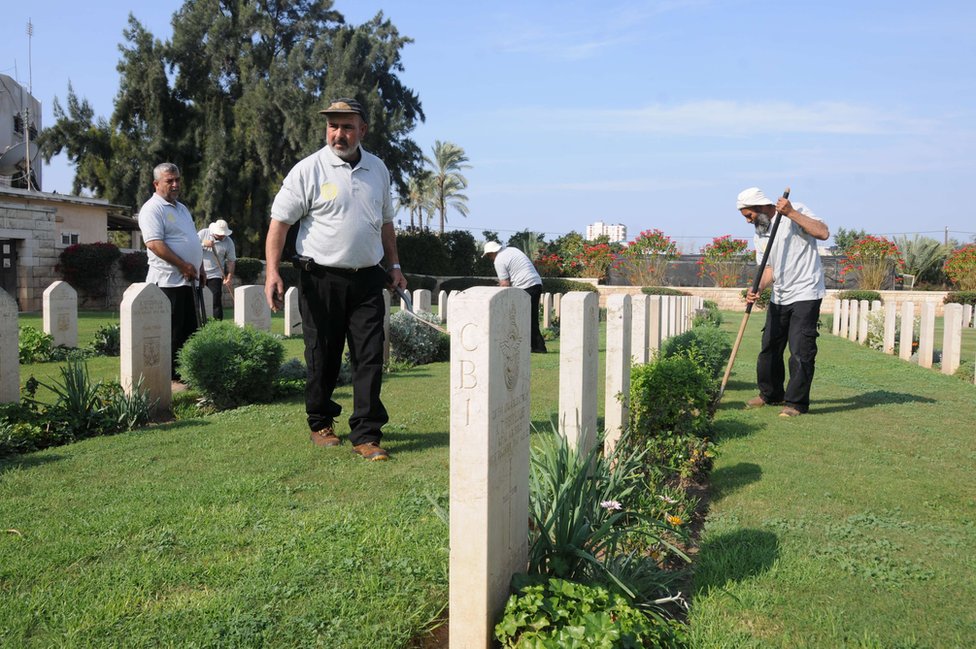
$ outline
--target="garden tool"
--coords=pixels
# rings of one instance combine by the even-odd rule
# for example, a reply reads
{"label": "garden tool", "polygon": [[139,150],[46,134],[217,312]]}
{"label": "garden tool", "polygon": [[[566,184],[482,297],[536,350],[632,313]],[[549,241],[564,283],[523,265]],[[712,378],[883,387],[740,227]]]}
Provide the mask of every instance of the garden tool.
{"label": "garden tool", "polygon": [[442,333],[447,334],[450,333],[443,328],[421,317],[414,312],[411,298],[405,290],[397,286],[394,287],[396,292],[406,306],[406,311],[417,320]]}
{"label": "garden tool", "polygon": [[[716,404],[721,401],[727,383],[730,376],[733,364],[739,347],[754,303],[747,302],[745,312],[736,337],[721,384],[719,391],[715,400]],[[782,217],[781,213],[777,212],[773,221],[768,240],[766,245],[751,289],[753,293],[758,293],[762,276],[768,261],[769,255]],[[783,198],[788,198],[791,188],[787,187],[783,194]]]}
{"label": "garden tool", "polygon": [[204,275],[201,264],[200,272],[198,276],[197,286],[193,288],[195,296],[196,311],[198,326],[203,327],[207,322],[206,308],[203,295],[203,290],[207,290]]}

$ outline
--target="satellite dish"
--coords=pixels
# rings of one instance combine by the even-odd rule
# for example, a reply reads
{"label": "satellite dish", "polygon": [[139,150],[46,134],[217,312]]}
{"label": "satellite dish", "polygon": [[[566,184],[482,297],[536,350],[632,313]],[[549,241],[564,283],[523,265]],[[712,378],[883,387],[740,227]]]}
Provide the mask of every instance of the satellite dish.
{"label": "satellite dish", "polygon": [[[6,148],[0,155],[0,175],[13,175],[22,171],[25,166],[27,146],[26,142],[20,141]],[[33,164],[39,153],[39,148],[35,142],[30,142],[30,161]]]}

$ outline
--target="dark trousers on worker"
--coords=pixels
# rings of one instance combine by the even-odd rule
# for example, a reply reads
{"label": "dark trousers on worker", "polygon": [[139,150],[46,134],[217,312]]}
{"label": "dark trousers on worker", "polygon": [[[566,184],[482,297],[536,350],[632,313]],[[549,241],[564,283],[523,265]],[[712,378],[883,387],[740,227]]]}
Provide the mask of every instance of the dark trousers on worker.
{"label": "dark trousers on worker", "polygon": [[[757,379],[760,395],[767,403],[784,403],[802,412],[808,412],[810,391],[814,375],[818,332],[817,328],[822,300],[798,301],[788,305],[769,304],[757,366]],[[784,389],[785,375],[783,356],[788,344],[790,352],[789,367],[789,380]]]}
{"label": "dark trousers on worker", "polygon": [[212,302],[213,306],[213,318],[217,320],[223,320],[223,309],[222,300],[223,278],[210,278],[206,280],[206,286],[210,291],[213,298]]}
{"label": "dark trousers on worker", "polygon": [[530,323],[531,339],[531,351],[537,353],[543,353],[547,351],[545,341],[541,333],[539,323],[539,310],[542,291],[542,285],[535,285],[528,288],[524,289],[530,296],[530,309],[531,319]]}
{"label": "dark trousers on worker", "polygon": [[333,400],[342,360],[344,345],[348,341],[353,387],[353,412],[349,419],[350,432],[349,439],[353,445],[381,441],[381,428],[388,420],[388,414],[380,399],[383,360],[385,304],[382,293],[386,280],[386,273],[378,266],[352,271],[315,266],[300,273],[299,309],[302,319],[307,375],[305,395],[307,419],[310,430],[316,431],[332,425],[341,412],[341,406]]}
{"label": "dark trousers on worker", "polygon": [[159,287],[169,300],[171,307],[171,377],[174,381],[179,379],[177,368],[177,354],[187,340],[198,328],[195,298],[195,288],[188,286],[178,287]]}

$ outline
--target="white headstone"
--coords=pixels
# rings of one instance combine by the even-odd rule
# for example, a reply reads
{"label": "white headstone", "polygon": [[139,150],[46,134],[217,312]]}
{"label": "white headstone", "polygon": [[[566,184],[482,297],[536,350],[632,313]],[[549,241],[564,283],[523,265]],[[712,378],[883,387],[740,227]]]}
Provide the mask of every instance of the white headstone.
{"label": "white headstone", "polygon": [[0,288],[0,403],[19,403],[19,351],[18,308],[15,300]]}
{"label": "white headstone", "polygon": [[899,357],[903,360],[910,361],[913,351],[912,349],[914,340],[914,305],[911,301],[902,302],[901,315],[901,327],[899,337]]}
{"label": "white headstone", "polygon": [[444,323],[446,322],[447,312],[447,306],[448,296],[447,292],[442,290],[443,291],[439,291],[438,298],[438,318],[439,322]]}
{"label": "white headstone", "polygon": [[951,303],[944,306],[944,321],[943,344],[941,368],[943,374],[953,375],[960,365],[962,340],[963,308],[961,304]]}
{"label": "white headstone", "polygon": [[663,327],[662,320],[662,303],[661,296],[658,295],[654,296],[647,296],[649,299],[647,303],[648,319],[647,331],[648,347],[648,351],[647,356],[649,360],[652,355],[659,350],[663,339],[662,334]]}
{"label": "white headstone", "polygon": [[547,292],[542,295],[541,305],[542,311],[542,328],[547,329],[551,327],[552,305],[552,294]]}
{"label": "white headstone", "polygon": [[237,287],[234,292],[234,323],[241,327],[248,325],[260,330],[271,332],[271,312],[264,295],[264,287],[259,285],[246,285]]}
{"label": "white headstone", "polygon": [[285,293],[284,304],[284,336],[303,336],[302,318],[299,305],[299,295],[297,287],[292,286],[287,289]]}
{"label": "white headstone", "polygon": [[861,300],[859,304],[859,314],[858,325],[857,342],[864,344],[867,340],[868,328],[868,318],[870,314],[870,302],[867,300]]}
{"label": "white headstone", "polygon": [[561,305],[562,293],[557,292],[553,296],[553,304],[554,318],[559,319],[561,318]]}
{"label": "white headstone", "polygon": [[632,315],[631,310],[631,297],[627,295],[612,295],[607,298],[605,403],[604,414],[604,447],[607,454],[612,452],[628,421],[631,356],[630,348]]}
{"label": "white headstone", "polygon": [[838,334],[841,338],[846,338],[849,324],[850,306],[850,300],[841,300],[840,323]]}
{"label": "white headstone", "polygon": [[133,283],[124,293],[120,308],[120,382],[124,391],[129,395],[141,380],[142,389],[147,391],[151,400],[157,400],[156,411],[168,411],[172,403],[172,391],[171,380],[172,370],[171,305],[168,298],[154,283]]}
{"label": "white headstone", "polygon": [[855,300],[850,300],[849,315],[848,339],[856,342],[860,319],[859,308],[859,302]]}
{"label": "white headstone", "polygon": [[63,345],[69,347],[77,347],[78,337],[78,307],[77,292],[66,281],[55,281],[44,290],[42,302],[43,312],[42,320],[44,332],[52,336],[55,345]]}
{"label": "white headstone", "polygon": [[890,300],[884,304],[884,323],[883,344],[882,349],[885,354],[895,354],[895,343],[897,320],[897,306],[894,300]]}
{"label": "white headstone", "polygon": [[512,575],[525,570],[528,552],[530,389],[530,300],[527,292],[513,288],[475,287],[453,296],[451,321],[450,502],[449,641],[452,648],[488,649],[493,643],[493,630],[507,599]]}
{"label": "white headstone", "polygon": [[973,305],[969,304],[965,304],[963,307],[963,328],[969,328],[973,327],[973,314],[974,310]]}
{"label": "white headstone", "polygon": [[416,289],[413,293],[413,304],[414,310],[418,312],[421,311],[431,313],[431,291],[428,289]]}
{"label": "white headstone", "polygon": [[841,301],[836,298],[832,298],[832,335],[839,335],[840,329],[840,315]]}
{"label": "white headstone", "polygon": [[631,333],[631,342],[630,346],[633,363],[638,364],[644,364],[648,362],[649,339],[649,311],[648,306],[652,297],[643,293],[632,296],[631,309],[632,320],[630,329]]}
{"label": "white headstone", "polygon": [[933,363],[934,345],[935,336],[934,332],[935,322],[935,313],[936,309],[934,303],[926,301],[921,304],[920,313],[920,330],[918,354],[918,364],[923,367],[931,368]]}
{"label": "white headstone", "polygon": [[562,316],[560,330],[560,357],[558,430],[567,439],[570,445],[584,455],[597,443],[596,417],[597,411],[599,305],[598,294],[591,292],[570,292],[565,295],[562,304]]}

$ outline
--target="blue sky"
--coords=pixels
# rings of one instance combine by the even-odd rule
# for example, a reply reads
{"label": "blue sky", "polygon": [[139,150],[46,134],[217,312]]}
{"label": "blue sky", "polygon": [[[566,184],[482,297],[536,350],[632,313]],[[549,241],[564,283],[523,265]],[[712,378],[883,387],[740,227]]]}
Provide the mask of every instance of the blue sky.
{"label": "blue sky", "polygon": [[[884,235],[919,233],[967,241],[976,235],[976,215],[965,188],[976,182],[976,2],[696,0],[565,2],[355,0],[335,3],[350,23],[364,22],[380,10],[413,42],[403,51],[403,81],[419,93],[427,119],[412,136],[428,154],[435,139],[457,142],[469,154],[469,217],[450,213],[448,226],[507,234],[527,228],[554,237],[598,221],[625,224],[631,237],[643,229],[660,228],[689,253],[719,235],[752,238],[733,204],[739,190],[756,184],[775,196],[791,185],[794,199],[808,205],[835,231],[840,227]],[[27,19],[34,23],[31,82],[35,96],[44,104],[44,125],[51,126],[53,98],[65,100],[68,82],[107,119],[118,87],[118,48],[130,9],[157,38],[168,39],[178,1],[75,3],[34,0],[29,9],[6,2],[0,32],[0,73],[28,81]],[[73,171],[57,159],[44,169],[43,190],[69,192]]]}

